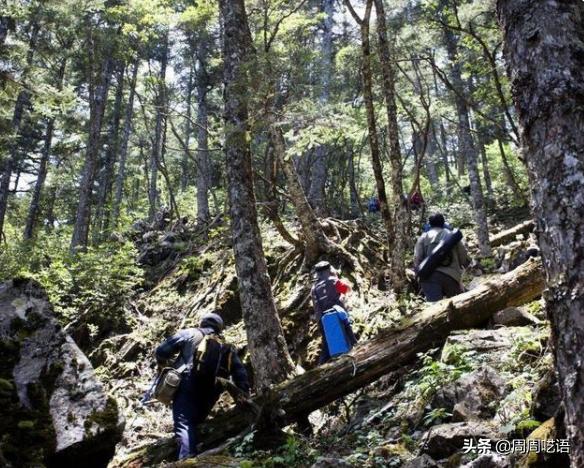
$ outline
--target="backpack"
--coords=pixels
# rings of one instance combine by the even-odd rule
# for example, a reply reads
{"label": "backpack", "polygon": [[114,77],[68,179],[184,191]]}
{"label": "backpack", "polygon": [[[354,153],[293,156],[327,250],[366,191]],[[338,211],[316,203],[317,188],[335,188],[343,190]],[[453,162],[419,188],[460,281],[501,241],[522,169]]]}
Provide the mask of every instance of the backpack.
{"label": "backpack", "polygon": [[323,312],[331,308],[335,305],[339,305],[339,298],[340,296],[336,289],[336,285],[337,279],[329,277],[323,280],[317,281],[313,287],[312,294],[314,305],[318,305],[321,311]]}
{"label": "backpack", "polygon": [[428,278],[434,270],[440,266],[448,266],[452,261],[452,251],[454,248],[463,237],[461,232],[457,229],[456,229],[450,233],[447,233],[436,245],[431,251],[431,252],[421,263],[417,272],[417,276],[422,279]]}
{"label": "backpack", "polygon": [[[232,347],[228,345],[217,335],[205,335],[194,351],[192,372],[196,374],[199,379],[214,384],[217,377],[221,370],[226,370],[228,374],[231,370],[232,354]],[[227,353],[227,369],[222,369],[223,356]]]}

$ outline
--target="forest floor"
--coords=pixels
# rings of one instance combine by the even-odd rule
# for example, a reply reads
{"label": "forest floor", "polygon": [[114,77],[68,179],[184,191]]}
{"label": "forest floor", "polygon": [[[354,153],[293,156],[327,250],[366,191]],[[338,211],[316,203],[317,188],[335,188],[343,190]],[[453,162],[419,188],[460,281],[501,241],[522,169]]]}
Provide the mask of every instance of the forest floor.
{"label": "forest floor", "polygon": [[[407,366],[311,414],[312,436],[293,425],[285,428],[289,438],[283,446],[259,450],[252,433],[228,447],[219,459],[202,459],[189,466],[455,466],[473,462],[479,453],[460,454],[464,438],[523,439],[536,430],[548,428],[558,406],[548,342],[550,332],[539,300],[503,314],[499,324],[490,323],[485,329],[453,332],[443,346],[428,350]],[[129,296],[124,313],[132,331],[106,339],[89,356],[97,372],[124,411],[127,426],[112,465],[121,464],[128,454],[173,435],[171,411],[158,403],[141,406],[139,402],[154,376],[153,352],[158,343],[179,327],[196,326],[201,315],[219,308],[227,326],[225,334],[227,340],[242,348],[246,343],[228,228],[217,218],[206,235],[195,227],[179,224],[153,227],[137,222],[133,235],[147,274],[147,288]],[[360,342],[373,338],[382,329],[396,327],[415,316],[424,306],[423,298],[412,292],[398,298],[388,288],[381,227],[375,217],[364,221],[323,220],[328,235],[358,258],[362,271],[358,275],[338,264],[342,276],[355,285],[347,303]],[[267,262],[277,305],[292,357],[300,368],[311,369],[317,364],[320,343],[315,322],[310,320],[310,275],[301,272],[302,256],[279,237],[269,224],[262,225]],[[470,289],[515,267],[533,240],[526,236],[495,250],[494,256],[469,271],[464,280]],[[495,233],[520,221],[514,212],[493,221]],[[225,394],[213,411],[221,411],[233,405],[232,398]],[[463,229],[472,253],[474,241],[469,229]],[[526,456],[514,456],[518,460],[528,464]]]}

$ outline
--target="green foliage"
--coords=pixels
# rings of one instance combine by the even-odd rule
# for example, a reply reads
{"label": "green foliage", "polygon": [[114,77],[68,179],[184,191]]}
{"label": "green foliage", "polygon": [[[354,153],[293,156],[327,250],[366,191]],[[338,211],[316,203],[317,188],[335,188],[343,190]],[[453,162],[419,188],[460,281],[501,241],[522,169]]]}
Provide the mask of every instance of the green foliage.
{"label": "green foliage", "polygon": [[427,427],[435,424],[439,424],[445,421],[446,419],[451,417],[452,415],[451,413],[447,412],[445,408],[435,408],[430,411],[425,415],[424,419],[424,423]]}
{"label": "green foliage", "polygon": [[0,280],[5,280],[15,277],[29,277],[38,281],[46,290],[57,315],[64,324],[83,318],[89,326],[89,332],[95,337],[107,329],[119,325],[123,317],[123,306],[129,293],[142,283],[143,272],[135,263],[137,252],[130,242],[104,244],[74,256],[70,255],[68,248],[68,237],[64,239],[56,235],[40,237],[35,244],[19,243],[0,253],[0,261],[5,266],[0,273]]}

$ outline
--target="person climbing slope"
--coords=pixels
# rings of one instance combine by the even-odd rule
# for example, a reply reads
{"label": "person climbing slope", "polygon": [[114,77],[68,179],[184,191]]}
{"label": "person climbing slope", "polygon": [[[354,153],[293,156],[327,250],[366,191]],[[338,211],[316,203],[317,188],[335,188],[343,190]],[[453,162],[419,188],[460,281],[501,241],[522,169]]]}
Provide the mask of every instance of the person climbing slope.
{"label": "person climbing slope", "polygon": [[322,336],[321,351],[319,361],[319,365],[327,362],[331,357],[329,351],[321,319],[323,315],[336,307],[341,309],[345,313],[342,320],[345,336],[351,348],[357,341],[348,319],[347,309],[343,300],[344,296],[352,290],[349,283],[338,278],[337,273],[328,261],[321,261],[314,266],[315,280],[311,290],[311,294],[314,310],[314,317],[318,324]]}
{"label": "person climbing slope", "polygon": [[[445,260],[426,278],[420,280],[420,284],[427,301],[430,302],[435,302],[440,300],[444,297],[452,297],[465,291],[461,281],[463,269],[469,266],[471,261],[462,239],[452,249],[447,255]],[[429,217],[429,221],[430,229],[419,237],[416,243],[414,254],[414,265],[417,272],[424,259],[429,256],[435,247],[452,232],[445,227],[445,220],[443,214],[437,213]]]}
{"label": "person climbing slope", "polygon": [[175,436],[179,445],[178,456],[179,460],[195,456],[197,452],[196,426],[205,420],[224,389],[216,380],[217,377],[227,378],[231,377],[234,383],[245,395],[249,394],[250,387],[246,371],[233,346],[223,342],[221,335],[224,325],[222,318],[216,312],[204,315],[198,328],[191,328],[180,330],[156,348],[155,357],[160,367],[167,367],[178,352],[178,357],[172,362],[172,367],[181,371],[182,377],[172,402],[172,406]]}

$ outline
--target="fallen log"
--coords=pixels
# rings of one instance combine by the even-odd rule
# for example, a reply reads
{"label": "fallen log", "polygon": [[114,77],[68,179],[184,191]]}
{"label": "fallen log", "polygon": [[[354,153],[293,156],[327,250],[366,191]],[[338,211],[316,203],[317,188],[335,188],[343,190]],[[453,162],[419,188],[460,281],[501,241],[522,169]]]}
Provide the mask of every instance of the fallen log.
{"label": "fallen log", "polygon": [[[531,259],[517,269],[461,295],[429,306],[398,329],[385,329],[374,339],[358,344],[350,354],[298,376],[275,387],[268,397],[254,399],[254,403],[260,407],[278,406],[284,410],[283,423],[290,423],[324,406],[373,382],[382,376],[415,360],[417,354],[443,344],[451,331],[482,326],[487,323],[494,313],[505,308],[524,304],[538,297],[544,289],[543,272],[540,259]],[[235,408],[214,418],[200,427],[200,435],[206,447],[213,446],[239,433],[251,424],[255,414]],[[112,463],[112,467],[134,468],[153,465],[172,458],[176,449],[172,439],[166,439],[153,445],[130,454],[126,459]]]}
{"label": "fallen log", "polygon": [[490,238],[490,243],[491,247],[496,247],[502,245],[507,244],[515,240],[518,235],[524,235],[529,233],[533,231],[534,227],[533,220],[528,220],[513,227],[507,230],[501,232],[495,235]]}

